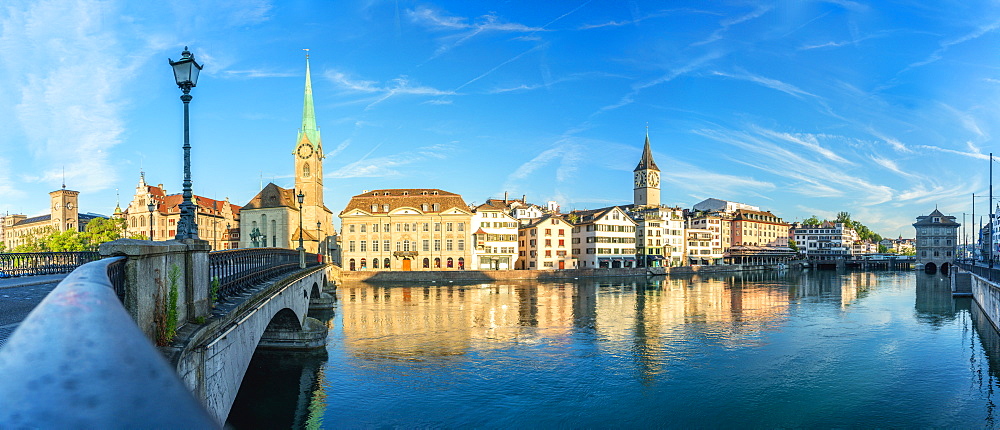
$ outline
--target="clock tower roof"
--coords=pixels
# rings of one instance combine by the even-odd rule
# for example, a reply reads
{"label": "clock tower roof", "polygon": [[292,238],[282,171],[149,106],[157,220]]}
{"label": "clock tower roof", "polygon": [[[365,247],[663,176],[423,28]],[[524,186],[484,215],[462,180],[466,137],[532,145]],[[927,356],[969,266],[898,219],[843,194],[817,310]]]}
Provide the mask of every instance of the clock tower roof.
{"label": "clock tower roof", "polygon": [[643,170],[654,170],[659,171],[659,170],[653,159],[652,153],[650,148],[650,144],[647,130],[643,152],[640,161],[637,166],[633,171],[636,172]]}
{"label": "clock tower roof", "polygon": [[321,144],[320,133],[316,124],[315,112],[314,108],[309,61],[308,51],[307,49],[306,60],[306,73],[302,119],[302,123],[296,145],[302,144],[304,139],[316,146],[317,149],[321,149]]}

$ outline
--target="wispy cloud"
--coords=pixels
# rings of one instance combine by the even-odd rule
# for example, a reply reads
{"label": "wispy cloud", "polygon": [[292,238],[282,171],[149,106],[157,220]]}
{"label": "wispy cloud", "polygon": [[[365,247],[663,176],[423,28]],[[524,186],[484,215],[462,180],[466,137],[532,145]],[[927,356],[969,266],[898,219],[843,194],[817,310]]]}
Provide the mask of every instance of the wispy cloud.
{"label": "wispy cloud", "polygon": [[226,70],[219,74],[219,75],[224,78],[252,79],[257,78],[278,78],[299,76],[301,73],[283,72],[267,71],[265,70],[254,69],[250,70]]}
{"label": "wispy cloud", "polygon": [[447,158],[449,154],[454,152],[455,146],[449,143],[432,145],[418,148],[414,151],[408,151],[396,154],[371,158],[370,157],[381,145],[375,147],[359,160],[350,163],[324,176],[327,178],[377,178],[400,177],[406,176],[400,169],[400,167],[430,160],[442,160]]}
{"label": "wispy cloud", "polygon": [[350,91],[375,95],[369,100],[365,110],[370,109],[376,105],[390,98],[401,95],[427,96],[431,97],[452,96],[457,95],[457,92],[437,89],[432,87],[412,84],[407,76],[400,76],[385,83],[381,83],[377,81],[352,79],[345,74],[335,70],[326,71],[324,76],[342,89]]}
{"label": "wispy cloud", "polygon": [[438,31],[460,31],[460,33],[451,34],[440,39],[441,43],[431,58],[435,58],[463,44],[479,35],[498,32],[509,33],[534,33],[546,30],[542,27],[536,27],[505,21],[494,13],[481,16],[473,20],[463,17],[449,16],[438,10],[424,6],[405,12],[411,22]]}
{"label": "wispy cloud", "polygon": [[803,90],[791,84],[742,71],[738,74],[734,73],[729,73],[718,71],[713,71],[712,75],[741,80],[745,80],[778,91],[782,92],[801,99],[805,97],[818,98],[818,96]]}
{"label": "wispy cloud", "polygon": [[978,27],[972,31],[956,38],[943,41],[940,43],[940,47],[923,60],[908,65],[903,71],[905,71],[933,63],[943,58],[944,53],[952,47],[978,38],[984,35],[992,32],[1000,28],[1000,20],[996,20]]}
{"label": "wispy cloud", "polygon": [[[76,2],[44,1],[26,3],[23,8],[10,7],[0,12],[0,64],[6,71],[5,84],[21,90],[15,97],[15,118],[27,137],[28,150],[38,162],[35,171],[29,173],[21,166],[13,166],[22,180],[56,185],[61,181],[63,165],[66,169],[67,184],[82,192],[109,188],[115,179],[115,167],[110,158],[110,149],[121,143],[124,131],[122,106],[125,102],[126,87],[132,82],[140,59],[130,56],[118,39],[102,22],[115,19],[119,13],[114,4],[108,2],[81,0]],[[115,79],[94,79],[95,76],[115,76]]]}
{"label": "wispy cloud", "polygon": [[593,117],[608,111],[614,110],[630,104],[634,102],[636,97],[644,90],[673,80],[680,76],[690,73],[704,67],[720,57],[724,54],[718,51],[712,51],[671,69],[659,77],[635,86],[632,90],[621,97],[617,103],[604,106],[599,109],[590,116]]}
{"label": "wispy cloud", "polygon": [[760,6],[752,12],[734,18],[722,20],[720,23],[720,27],[705,39],[701,41],[693,43],[691,46],[698,46],[708,44],[722,39],[724,34],[732,27],[739,24],[761,17],[773,8],[770,6]]}

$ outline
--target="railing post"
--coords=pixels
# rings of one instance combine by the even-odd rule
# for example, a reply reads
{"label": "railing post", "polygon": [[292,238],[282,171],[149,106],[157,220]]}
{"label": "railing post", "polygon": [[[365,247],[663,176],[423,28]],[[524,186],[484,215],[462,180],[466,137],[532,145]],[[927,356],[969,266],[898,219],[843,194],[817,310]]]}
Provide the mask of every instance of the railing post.
{"label": "railing post", "polygon": [[105,256],[127,256],[125,268],[125,294],[123,305],[145,335],[154,342],[159,339],[157,321],[163,322],[169,307],[170,289],[177,288],[176,313],[177,317],[176,328],[180,327],[189,320],[208,315],[208,274],[207,241],[203,246],[199,243],[186,243],[179,241],[155,241],[128,239],[121,239],[100,245],[100,255]]}

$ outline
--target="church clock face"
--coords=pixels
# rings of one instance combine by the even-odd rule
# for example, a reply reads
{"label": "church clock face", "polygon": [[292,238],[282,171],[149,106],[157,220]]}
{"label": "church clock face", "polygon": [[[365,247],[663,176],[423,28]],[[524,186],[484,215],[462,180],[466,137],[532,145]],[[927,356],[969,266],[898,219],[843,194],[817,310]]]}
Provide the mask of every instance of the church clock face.
{"label": "church clock face", "polygon": [[641,187],[645,186],[646,174],[645,172],[636,172],[635,175],[635,180],[634,182],[636,187]]}
{"label": "church clock face", "polygon": [[297,155],[301,158],[305,159],[310,157],[313,153],[313,149],[311,145],[303,143],[298,147],[297,151]]}
{"label": "church clock face", "polygon": [[66,204],[66,208],[70,210],[74,209],[73,208],[73,206],[72,202],[70,202]]}
{"label": "church clock face", "polygon": [[649,174],[649,180],[650,186],[654,187],[658,187],[659,183],[659,176],[657,173],[653,172]]}

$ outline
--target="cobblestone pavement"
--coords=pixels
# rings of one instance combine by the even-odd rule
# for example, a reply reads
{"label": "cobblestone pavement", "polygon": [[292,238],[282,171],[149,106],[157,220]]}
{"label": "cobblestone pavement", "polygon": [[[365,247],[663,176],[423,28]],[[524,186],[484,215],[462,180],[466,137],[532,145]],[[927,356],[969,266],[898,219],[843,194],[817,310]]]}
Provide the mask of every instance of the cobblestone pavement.
{"label": "cobblestone pavement", "polygon": [[46,275],[42,276],[0,279],[0,349],[4,346],[7,340],[17,327],[25,318],[66,275]]}

